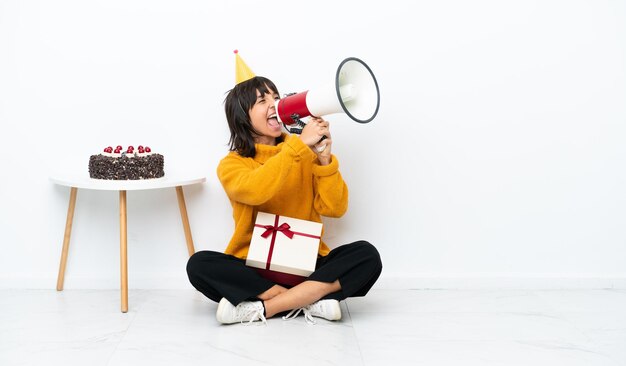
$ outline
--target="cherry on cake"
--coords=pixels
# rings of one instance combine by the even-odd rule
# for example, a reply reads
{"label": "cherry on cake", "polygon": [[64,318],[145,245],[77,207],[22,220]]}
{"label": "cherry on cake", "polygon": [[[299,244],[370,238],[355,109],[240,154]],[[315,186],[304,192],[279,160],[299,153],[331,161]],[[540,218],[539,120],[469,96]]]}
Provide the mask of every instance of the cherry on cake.
{"label": "cherry on cake", "polygon": [[115,149],[111,146],[104,148],[102,153],[95,155],[91,155],[89,161],[89,171],[90,177],[94,179],[115,180],[135,180],[159,178],[164,176],[164,157],[160,154],[153,153],[150,147],[139,145],[136,150],[134,146],[128,146],[125,150],[121,145],[117,145]]}

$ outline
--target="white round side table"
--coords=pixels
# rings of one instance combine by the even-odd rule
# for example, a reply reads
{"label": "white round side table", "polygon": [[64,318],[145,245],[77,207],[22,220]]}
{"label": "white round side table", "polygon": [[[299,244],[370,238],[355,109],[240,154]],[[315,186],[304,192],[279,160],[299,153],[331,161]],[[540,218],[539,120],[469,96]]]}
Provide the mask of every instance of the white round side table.
{"label": "white round side table", "polygon": [[126,192],[162,188],[175,188],[185,235],[189,256],[195,253],[182,186],[205,183],[207,177],[200,175],[178,174],[167,174],[162,178],[141,180],[107,180],[91,179],[86,171],[80,174],[74,173],[55,173],[49,177],[52,182],[59,185],[70,187],[70,195],[61,257],[57,283],[57,290],[62,292],[68,254],[77,190],[81,189],[119,191],[120,223],[120,261],[121,283],[121,311],[125,313],[128,309],[127,248],[127,207]]}

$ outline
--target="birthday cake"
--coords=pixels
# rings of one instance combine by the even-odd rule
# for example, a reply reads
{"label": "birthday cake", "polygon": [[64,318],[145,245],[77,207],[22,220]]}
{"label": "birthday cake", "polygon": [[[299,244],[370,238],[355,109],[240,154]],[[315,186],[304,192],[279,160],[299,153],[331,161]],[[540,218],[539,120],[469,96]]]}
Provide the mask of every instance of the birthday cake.
{"label": "birthday cake", "polygon": [[94,179],[115,180],[135,180],[159,178],[164,176],[164,157],[160,154],[153,153],[149,147],[138,146],[137,152],[132,145],[128,147],[125,152],[122,152],[122,146],[118,145],[115,150],[110,146],[104,149],[102,153],[95,155],[91,155],[89,161],[89,171],[90,177]]}

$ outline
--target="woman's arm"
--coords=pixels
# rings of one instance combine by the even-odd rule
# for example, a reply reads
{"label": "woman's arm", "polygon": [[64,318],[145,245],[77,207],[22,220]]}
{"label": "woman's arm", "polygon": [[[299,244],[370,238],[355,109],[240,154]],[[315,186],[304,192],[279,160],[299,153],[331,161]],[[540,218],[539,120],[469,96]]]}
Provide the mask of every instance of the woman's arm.
{"label": "woman's arm", "polygon": [[245,204],[255,206],[263,204],[276,195],[284,183],[291,169],[299,159],[313,159],[313,154],[309,147],[295,136],[287,139],[283,148],[278,154],[270,158],[262,165],[258,167],[253,167],[243,158],[235,154],[230,154],[221,161],[217,169],[218,176],[229,198]]}
{"label": "woman's arm", "polygon": [[[317,155],[317,162],[313,167],[315,196],[314,201],[314,209],[321,215],[329,217],[340,217],[346,212],[348,205],[348,188],[339,171],[339,166],[337,158],[331,154],[332,144],[332,139],[329,128],[329,122],[319,118],[312,118],[308,125],[315,125],[315,129],[317,136],[312,147],[312,151]],[[321,136],[325,136],[324,140],[319,140]]]}
{"label": "woman's arm", "polygon": [[337,158],[331,154],[329,165],[314,165],[313,169],[315,190],[314,208],[320,215],[330,217],[341,217],[347,211],[348,205],[348,188],[339,171],[339,166]]}

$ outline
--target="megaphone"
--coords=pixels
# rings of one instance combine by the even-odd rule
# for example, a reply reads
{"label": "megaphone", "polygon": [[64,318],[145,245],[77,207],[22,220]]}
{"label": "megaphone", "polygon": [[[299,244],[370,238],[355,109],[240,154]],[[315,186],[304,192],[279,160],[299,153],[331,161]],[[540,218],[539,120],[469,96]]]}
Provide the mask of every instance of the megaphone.
{"label": "megaphone", "polygon": [[373,73],[366,63],[357,58],[350,57],[343,60],[338,67],[333,82],[318,89],[311,89],[304,92],[291,94],[275,102],[277,119],[285,125],[295,124],[304,126],[300,119],[310,116],[319,117],[330,114],[339,113],[345,113],[353,120],[360,123],[367,123],[373,120],[378,113],[380,102],[380,96],[378,84]]}

